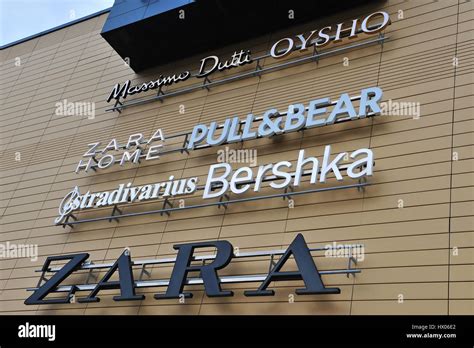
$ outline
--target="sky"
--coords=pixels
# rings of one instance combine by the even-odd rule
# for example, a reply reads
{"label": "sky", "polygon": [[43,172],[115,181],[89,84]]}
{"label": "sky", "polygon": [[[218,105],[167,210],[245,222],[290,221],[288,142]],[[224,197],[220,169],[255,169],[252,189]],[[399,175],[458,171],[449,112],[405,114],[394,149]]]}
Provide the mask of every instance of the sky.
{"label": "sky", "polygon": [[113,6],[114,0],[0,0],[0,46],[4,45],[40,32],[69,22]]}

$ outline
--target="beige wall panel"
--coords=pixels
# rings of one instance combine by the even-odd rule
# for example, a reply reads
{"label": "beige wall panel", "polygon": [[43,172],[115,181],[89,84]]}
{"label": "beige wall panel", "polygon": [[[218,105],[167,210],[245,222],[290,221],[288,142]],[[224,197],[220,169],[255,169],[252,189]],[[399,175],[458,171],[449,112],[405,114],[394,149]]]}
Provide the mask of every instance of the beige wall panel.
{"label": "beige wall panel", "polygon": [[[104,102],[114,84],[130,79],[135,83],[147,82],[162,74],[193,68],[206,53],[226,57],[236,49],[231,45],[135,74],[99,35],[107,13],[0,51],[0,63],[2,109],[0,113],[0,241],[38,244],[39,260],[5,258],[0,267],[0,313],[5,314],[23,313],[48,314],[448,314],[473,314],[473,189],[472,54],[472,2],[418,0],[412,1],[391,0],[379,5],[369,5],[323,19],[328,25],[382,8],[389,12],[393,23],[385,30],[389,39],[383,44],[347,51],[310,63],[223,85],[125,109],[122,114],[104,112],[111,105]],[[52,225],[61,198],[77,184],[83,192],[109,190],[129,181],[139,185],[167,180],[169,176],[206,178],[209,165],[217,162],[217,148],[167,156],[135,166],[115,167],[95,173],[73,173],[88,143],[116,138],[123,144],[131,133],[143,132],[147,136],[160,127],[167,134],[191,130],[195,124],[222,121],[232,115],[243,117],[250,112],[259,115],[273,106],[285,112],[289,104],[325,97],[337,98],[343,91],[355,96],[361,88],[379,85],[384,91],[383,100],[420,102],[421,118],[414,120],[412,116],[380,116],[244,143],[242,148],[258,150],[258,165],[286,160],[296,163],[298,149],[306,149],[306,156],[321,156],[325,144],[332,144],[332,153],[372,147],[375,157],[374,175],[365,191],[341,190],[294,197],[296,207],[289,209],[287,200],[276,199],[230,205],[227,210],[212,207],[175,212],[170,217],[157,214],[129,218],[116,222],[101,221],[64,228]],[[100,303],[51,306],[24,306],[25,288],[37,285],[39,269],[48,255],[88,251],[93,262],[113,261],[128,246],[134,258],[175,257],[174,244],[219,239],[228,240],[241,251],[283,249],[301,232],[311,248],[333,243],[364,244],[365,258],[356,265],[363,272],[347,279],[343,274],[322,276],[326,286],[340,286],[341,295],[317,296],[296,296],[295,303],[288,303],[288,297],[301,282],[280,282],[271,285],[276,291],[274,298],[243,297],[242,290],[256,287],[256,283],[231,286],[237,296],[230,298],[208,298],[201,287],[193,287],[196,296],[183,305],[174,300],[154,301],[154,289],[139,290],[148,296],[141,304],[113,302],[111,292],[107,292]],[[241,43],[256,55],[265,54],[276,38],[314,29],[314,21]],[[55,103],[62,100],[95,102],[95,118],[55,116]],[[249,261],[236,260],[222,271],[222,275],[261,273],[268,269],[268,257]],[[347,259],[326,257],[319,251],[314,258],[320,270],[346,268]],[[135,203],[123,208],[126,213],[158,209],[162,203]],[[80,218],[110,215],[110,208],[78,213]],[[213,75],[213,80],[250,70],[249,65]],[[151,267],[153,276],[168,277],[172,267]],[[166,88],[166,92],[193,85],[195,79]],[[198,204],[204,202],[197,194],[185,204]],[[279,193],[266,186],[258,194]],[[77,274],[70,281],[84,281],[84,274]],[[264,59],[264,67],[278,63],[272,59]],[[299,190],[311,188],[306,177]],[[305,55],[296,52],[279,62]],[[454,69],[452,58],[458,56],[460,65]],[[338,186],[332,175],[326,186]],[[396,18],[400,9],[404,10],[404,20]],[[14,66],[16,56],[21,58],[22,66]],[[21,152],[21,161],[13,161],[16,152]],[[231,199],[258,195],[250,192]],[[346,68],[341,61],[348,56],[350,63]],[[404,303],[397,303],[399,293],[404,295]],[[343,47],[350,43],[343,41],[334,47]],[[151,91],[126,100],[156,93]],[[179,114],[180,105],[185,106],[185,114]],[[177,138],[167,143],[179,146]],[[234,169],[246,164],[234,163]],[[296,267],[292,259],[287,266]]]}
{"label": "beige wall panel", "polygon": [[389,314],[396,315],[418,314],[427,315],[443,315],[447,314],[447,300],[407,300],[402,303],[398,303],[396,299],[391,301],[353,301],[351,314],[358,315],[372,314],[385,315]]}
{"label": "beige wall panel", "polygon": [[431,300],[436,299],[447,299],[448,291],[448,287],[446,283],[422,283],[414,284],[407,283],[403,284],[381,284],[359,285],[354,285],[354,291],[353,300],[357,301],[372,300],[387,300],[398,301],[400,295],[402,295],[404,300],[425,299]]}
{"label": "beige wall panel", "polygon": [[328,302],[321,301],[317,302],[272,303],[257,303],[227,304],[206,304],[201,305],[200,315],[227,315],[235,313],[258,315],[279,314],[290,314],[313,315],[317,314],[324,315],[334,315],[349,314],[350,302],[348,301]]}
{"label": "beige wall panel", "polygon": [[449,303],[449,314],[452,315],[472,315],[472,314],[474,310],[474,301],[472,300],[450,300]]}
{"label": "beige wall panel", "polygon": [[474,267],[471,263],[471,265],[454,265],[450,266],[450,281],[473,281],[474,279]]}

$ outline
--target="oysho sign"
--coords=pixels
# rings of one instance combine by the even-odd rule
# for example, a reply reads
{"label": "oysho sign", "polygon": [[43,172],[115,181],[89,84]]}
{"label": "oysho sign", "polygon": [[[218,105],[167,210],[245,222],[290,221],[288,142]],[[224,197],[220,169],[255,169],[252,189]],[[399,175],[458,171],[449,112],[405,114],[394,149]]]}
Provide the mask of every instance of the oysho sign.
{"label": "oysho sign", "polygon": [[[348,27],[346,23],[338,23],[335,27],[335,35],[331,38],[330,33],[334,30],[334,26],[329,26],[319,29],[315,29],[307,33],[298,34],[293,38],[289,37],[283,38],[274,43],[270,50],[270,55],[274,58],[281,58],[286,56],[296,50],[304,51],[312,47],[319,48],[327,45],[332,42],[338,42],[345,38],[351,39],[356,37],[358,31],[371,35],[375,34],[383,30],[386,26],[390,24],[390,18],[387,12],[381,11],[370,14],[361,20],[357,19],[353,19]],[[382,21],[374,27],[369,27],[369,22],[375,17],[382,17]],[[345,31],[349,31],[349,35],[343,35]]]}
{"label": "oysho sign", "polygon": [[[378,33],[391,23],[389,14],[383,11],[379,11],[370,14],[361,19],[357,18],[347,22],[342,22],[335,25],[312,30],[308,33],[303,33],[299,34],[294,37],[285,37],[273,43],[269,51],[269,56],[275,59],[277,59],[287,56],[295,51],[305,51],[312,47],[317,48],[321,48],[333,42],[338,42],[345,38],[351,39],[356,37],[360,33],[371,35]],[[253,62],[250,50],[241,50],[234,52],[228,60],[221,61],[218,56],[212,55],[201,59],[197,72],[193,74],[188,70],[175,74],[166,76],[161,75],[158,79],[143,83],[133,86],[130,79],[121,84],[117,83],[112,89],[106,100],[109,103],[112,99],[119,102],[129,96],[171,85],[188,79],[194,77],[199,79],[206,78],[216,71],[220,71],[227,70],[245,65]],[[376,24],[369,24],[380,17],[382,20]],[[335,35],[331,36],[332,31],[335,31]]]}

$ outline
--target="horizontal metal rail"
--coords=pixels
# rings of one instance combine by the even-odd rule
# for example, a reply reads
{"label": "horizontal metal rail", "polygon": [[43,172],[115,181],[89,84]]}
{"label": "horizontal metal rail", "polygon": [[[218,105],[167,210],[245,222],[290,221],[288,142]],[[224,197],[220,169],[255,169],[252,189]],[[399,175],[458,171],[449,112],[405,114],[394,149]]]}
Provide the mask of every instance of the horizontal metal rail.
{"label": "horizontal metal rail", "polygon": [[[221,283],[225,284],[255,282],[263,282],[269,275],[242,275],[240,276],[226,276],[218,277]],[[160,287],[167,287],[169,284],[169,279],[165,279],[163,280],[153,280],[135,281],[135,288]],[[319,271],[318,273],[322,275],[339,274],[350,274],[361,273],[361,270],[357,269],[343,269],[339,270],[335,270]],[[97,284],[80,284],[75,286],[78,291],[91,291],[95,288]],[[185,281],[185,285],[200,285],[204,284],[202,278],[189,278]],[[54,292],[70,292],[72,286],[64,285],[56,288]],[[38,289],[38,287],[26,288],[27,291],[34,291]]]}
{"label": "horizontal metal rail", "polygon": [[[165,140],[180,137],[184,137],[183,144],[181,147],[171,149],[162,151],[159,152],[160,157],[164,155],[178,152],[183,153],[188,151],[186,146],[186,142],[188,138],[192,133],[192,131],[186,131],[173,134],[169,136],[165,136]],[[205,144],[196,146],[193,151],[211,148],[216,146]],[[351,117],[347,116],[348,117],[338,118],[335,121],[337,124],[345,122],[351,121]],[[91,156],[96,163],[92,163],[89,168],[93,170],[98,167],[98,161],[95,156]],[[278,117],[286,116],[288,111],[284,111],[277,114],[269,117],[271,119]],[[324,107],[332,106],[337,104],[338,100],[336,100],[329,103],[319,106]],[[356,101],[361,99],[361,95],[350,97],[351,101]],[[252,123],[256,123],[262,121],[263,117],[255,117]],[[379,115],[373,112],[369,112],[366,117],[370,117]],[[116,164],[121,162],[121,158],[113,159],[113,163]],[[139,160],[140,159],[146,158],[147,154],[143,153],[139,156]],[[224,124],[219,124],[215,129],[222,129],[224,126]],[[126,149],[126,145],[122,145],[117,148],[125,150]],[[240,120],[239,125],[245,124],[245,120]],[[306,126],[297,131],[303,131],[308,129]],[[227,141],[219,145],[220,146],[230,144]],[[257,136],[256,139],[260,139],[264,137],[261,136]],[[308,111],[308,107],[305,107],[305,111]],[[289,134],[293,132],[291,132],[284,134]],[[319,126],[314,128],[320,128]],[[119,157],[122,154],[118,154]],[[326,127],[327,125],[321,126]],[[280,135],[284,135],[283,133]]]}
{"label": "horizontal metal rail", "polygon": [[[118,99],[114,106],[104,111],[117,111],[121,112],[124,108],[131,106],[139,105],[159,100],[161,101],[166,98],[180,95],[203,89],[207,89],[230,82],[236,81],[250,77],[259,76],[266,73],[280,70],[288,67],[297,65],[312,61],[318,61],[319,59],[353,49],[384,42],[388,37],[381,33],[376,39],[364,40],[355,44],[349,45],[342,47],[324,51],[319,53],[313,45],[315,51],[309,56],[298,58],[282,63],[263,68],[259,64],[260,60],[270,57],[270,53],[254,58],[251,63],[258,63],[254,70],[250,71],[216,81],[204,80],[204,83],[198,83],[194,85],[173,91],[174,92],[165,93],[160,89],[158,94],[151,97],[138,98],[126,103],[122,103],[118,104]],[[299,50],[302,45],[296,45],[293,51]],[[310,41],[309,47],[320,39]],[[369,28],[376,28],[379,24],[369,26]],[[363,32],[360,29],[355,33],[359,34]],[[329,38],[334,39],[336,35],[333,35]],[[192,74],[191,77],[196,77],[196,74]],[[349,31],[344,29],[343,32]]]}
{"label": "horizontal metal rail", "polygon": [[[188,135],[191,135],[192,131],[187,131],[185,132],[181,132],[173,134],[169,136],[165,136],[165,140],[167,139],[179,137]],[[331,106],[335,106],[338,102],[338,99],[326,103],[317,105],[322,108]],[[271,119],[282,116],[287,116],[288,111],[279,111],[278,114],[269,115],[270,120]],[[335,120],[335,123],[349,121],[352,119],[348,116],[343,118],[339,118]],[[350,97],[351,102],[356,101],[361,99],[361,95],[360,95]],[[258,116],[253,119],[253,122],[259,122],[263,120],[263,116]],[[224,128],[224,124],[220,124],[216,126],[216,129],[220,129]],[[368,117],[377,115],[372,112],[367,114]],[[247,120],[243,119],[238,124],[244,124]],[[307,112],[309,108],[305,106],[305,112]],[[306,126],[300,130],[307,130]],[[319,128],[318,126],[314,128]],[[125,148],[125,146],[122,147]]]}
{"label": "horizontal metal rail", "polygon": [[[278,180],[284,179],[281,177],[279,177],[275,175],[269,175],[269,176],[262,177],[261,182],[266,182]],[[256,180],[257,179],[251,179],[249,180],[240,182],[235,186],[239,187],[250,184],[255,184]],[[308,169],[303,171],[302,172],[301,176],[307,176],[312,175],[313,171]],[[346,171],[350,165],[349,164],[345,164],[338,167],[339,171]],[[214,191],[215,189],[222,188],[223,184],[215,184],[211,186],[211,191]],[[206,185],[200,185],[195,189],[200,190],[204,190],[205,186]],[[295,177],[296,173],[297,172],[289,172],[291,173],[286,173],[288,174],[293,178]],[[318,169],[318,174],[320,174],[322,169]],[[360,168],[365,168],[365,166],[364,166]]]}
{"label": "horizontal metal rail", "polygon": [[[308,49],[312,46],[323,42],[324,39],[318,37],[309,41],[307,44]],[[254,57],[252,62],[256,62],[263,59],[273,57],[269,51],[268,53],[255,57]],[[345,34],[352,32],[352,28],[346,28],[341,30],[340,38],[344,38],[350,36]],[[379,27],[382,23],[370,25],[368,27],[369,31]],[[296,43],[292,52],[300,50],[302,46],[300,43]],[[277,55],[284,53],[286,49],[280,49],[275,51]],[[359,29],[355,31],[355,34],[361,34],[365,33],[363,30]],[[336,35],[329,35],[329,41],[333,41],[336,37]],[[199,74],[196,73],[191,76],[195,76]]]}
{"label": "horizontal metal rail", "polygon": [[[273,250],[266,251],[244,252],[240,252],[233,255],[233,258],[239,259],[240,258],[249,258],[267,256],[275,256],[283,255],[286,251],[286,249],[277,249]],[[170,264],[176,262],[176,256],[171,258],[148,259],[132,261],[132,266],[137,266],[166,264]],[[97,264],[90,262],[86,262],[81,265],[80,270],[85,270],[106,269],[112,267],[114,263],[103,263]],[[210,255],[193,256],[192,261],[207,261],[215,259],[215,255],[208,254]],[[319,248],[310,248],[309,252],[329,250],[323,246]],[[55,272],[59,271],[62,267],[51,267],[46,270],[46,272]],[[361,244],[352,244],[349,246],[353,248],[364,246]],[[40,268],[34,271],[37,272],[44,272]]]}
{"label": "horizontal metal rail", "polygon": [[88,222],[92,222],[108,220],[116,220],[121,218],[132,217],[154,214],[159,214],[168,213],[177,211],[215,206],[225,206],[229,204],[261,200],[283,197],[288,197],[312,193],[353,188],[361,189],[362,187],[370,185],[369,183],[359,183],[357,184],[347,185],[301,191],[295,191],[276,194],[245,198],[233,200],[221,201],[182,207],[174,207],[155,210],[143,212],[131,213],[94,218],[64,222],[56,224],[60,226],[68,226],[72,227],[74,225]]}
{"label": "horizontal metal rail", "polygon": [[[269,175],[262,178],[260,182],[266,182],[283,179],[275,175]],[[242,187],[243,185],[254,184],[256,181],[256,179],[251,179],[249,180],[243,181],[236,185],[238,187]],[[312,175],[313,171],[308,169],[309,170],[303,170],[301,174],[302,178],[307,176]],[[224,185],[216,183],[213,183],[210,188],[212,192],[213,191],[222,187]],[[344,164],[337,167],[341,171],[345,171],[349,168],[349,164]],[[153,201],[156,203],[163,203],[169,199],[167,198],[157,199]],[[205,189],[205,185],[196,185],[196,191],[201,191]],[[296,177],[296,172],[287,173],[292,177]],[[319,167],[317,173],[320,174],[322,169]],[[365,165],[360,167],[361,169],[366,167]],[[118,207],[118,204],[116,204],[115,207]],[[376,165],[374,161],[373,166]],[[123,205],[119,206],[123,208]],[[126,204],[131,204],[129,203],[123,203]]]}
{"label": "horizontal metal rail", "polygon": [[[77,271],[88,271],[88,277],[85,284],[74,285],[76,290],[81,291],[92,291],[98,284],[90,284],[88,281],[92,271],[99,271],[103,269],[110,269],[115,263],[102,263],[84,262]],[[268,276],[268,274],[256,274],[252,275],[243,275],[225,276],[219,277],[220,282],[224,284],[256,282],[263,282]],[[266,251],[242,252],[233,255],[233,258],[241,259],[246,258],[266,257],[270,255],[270,269],[274,264],[274,257],[283,255],[287,251],[284,249],[277,249]],[[342,269],[319,271],[320,275],[341,274],[347,274],[345,275],[360,273],[360,269],[351,268],[351,262],[358,263],[351,252],[353,248],[363,247],[363,244],[352,244],[347,246],[350,250],[347,258],[349,261],[347,269]],[[141,267],[135,269],[145,273],[145,267],[155,265],[172,264],[176,262],[177,257],[170,258],[148,259],[132,261],[132,267]],[[170,279],[146,280],[142,280],[140,275],[139,280],[135,281],[136,288],[159,287],[165,287],[169,285]],[[62,267],[51,267],[45,270],[35,270],[35,272],[41,272],[42,275],[37,287],[27,288],[28,291],[36,291],[41,285],[41,281],[46,279],[45,274],[58,272]],[[204,262],[210,260],[214,260],[216,256],[215,254],[193,256],[192,261],[197,261]],[[199,285],[204,284],[202,278],[196,277],[186,279],[185,285]],[[64,285],[56,288],[53,292],[70,292],[72,289],[72,285]],[[333,248],[321,247],[308,249],[310,252],[325,251]],[[146,272],[149,276],[150,273]]]}
{"label": "horizontal metal rail", "polygon": [[[165,208],[166,204],[169,204],[170,200],[166,196],[166,198],[157,199],[152,202],[157,203],[163,203],[163,208],[159,210],[155,210],[151,212],[133,213],[138,215],[152,213],[168,214],[172,211],[203,207],[208,206],[226,206],[229,201],[222,201],[222,196],[220,201],[207,204],[190,206],[178,208],[173,208],[170,203],[171,208]],[[126,217],[130,214],[122,214],[120,210],[121,215],[115,215],[115,211],[118,210],[119,205],[115,203],[111,216],[84,220],[77,220],[73,214],[69,214],[64,222],[56,224],[63,227],[68,226],[72,227],[75,224],[94,221],[105,220],[109,220],[110,223],[112,219],[117,220],[122,217]],[[292,196],[295,192],[292,185],[289,185],[285,190],[285,192],[278,197],[286,198]],[[283,179],[275,175],[269,175],[262,178],[260,182],[266,182]],[[244,185],[254,184],[257,179],[251,179],[239,183],[237,186],[241,187]],[[313,170],[302,170],[301,176],[304,177],[309,176],[313,174]],[[223,184],[213,183],[210,188],[213,191],[222,187]],[[349,168],[350,164],[343,164],[337,167],[341,171],[345,171]],[[196,185],[196,191],[200,191],[205,189],[205,185]],[[296,176],[296,171],[288,173],[292,178]],[[244,201],[251,200],[257,200],[260,198],[252,198],[244,199]],[[131,203],[124,203],[124,205],[120,205],[121,208],[127,206]],[[318,168],[317,173],[321,174],[321,168]],[[362,170],[367,166],[364,165],[359,168]],[[70,215],[75,221],[69,221]],[[371,164],[375,167],[375,161]],[[192,195],[187,198],[194,198]],[[292,192],[287,192],[289,188]],[[359,179],[359,184],[361,183],[361,179]],[[179,199],[181,196],[173,199]]]}
{"label": "horizontal metal rail", "polygon": [[168,93],[145,98],[136,99],[128,103],[107,109],[105,111],[111,111],[122,110],[127,107],[139,105],[171,97],[189,93],[194,91],[217,86],[231,82],[238,81],[250,77],[254,77],[271,72],[280,70],[285,68],[320,59],[321,58],[359,47],[383,42],[386,38],[382,36],[376,39],[368,40],[361,43],[351,45],[321,53],[301,58],[299,58],[276,65],[250,71],[237,75],[203,84],[200,83],[187,88],[181,89]]}

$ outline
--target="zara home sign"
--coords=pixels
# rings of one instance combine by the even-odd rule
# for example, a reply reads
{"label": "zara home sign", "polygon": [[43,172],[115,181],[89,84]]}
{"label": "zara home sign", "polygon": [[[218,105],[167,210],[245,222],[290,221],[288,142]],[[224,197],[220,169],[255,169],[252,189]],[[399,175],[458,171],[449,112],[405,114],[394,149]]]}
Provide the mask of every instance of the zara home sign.
{"label": "zara home sign", "polygon": [[[218,122],[212,122],[208,125],[204,124],[197,124],[190,133],[185,150],[192,150],[204,146],[216,146],[261,138],[266,138],[307,129],[331,125],[343,119],[355,120],[373,116],[380,114],[380,103],[383,94],[381,89],[377,87],[361,89],[359,107],[354,106],[355,97],[345,93],[341,94],[330,111],[329,107],[333,104],[329,97],[320,98],[312,100],[306,105],[299,103],[289,105],[284,115],[277,108],[270,108],[264,112],[256,130],[251,130],[256,118],[254,114],[249,114],[244,118],[234,117],[226,119],[221,127]],[[166,137],[161,129],[157,129],[147,138],[141,133],[131,134],[125,144],[120,144],[115,138],[110,140],[107,144],[96,142],[88,144],[88,148],[79,162],[75,172],[86,171],[90,169],[99,170],[109,168],[117,164],[121,166],[131,163],[138,164],[141,159],[146,161],[159,159],[162,152],[165,148]]]}
{"label": "zara home sign", "polygon": [[[358,36],[358,32],[370,35],[376,34],[384,29],[391,23],[389,14],[383,11],[379,11],[368,15],[362,19],[352,19],[351,21],[339,23],[333,26],[328,26],[299,34],[294,37],[286,37],[274,42],[269,51],[269,56],[275,59],[279,59],[286,56],[296,51],[305,51],[313,47],[316,49],[332,43],[340,42],[344,38],[352,39]],[[212,55],[201,59],[197,73],[193,74],[188,70],[172,75],[165,76],[161,74],[158,79],[132,86],[130,79],[126,81],[122,84],[118,83],[114,86],[106,100],[109,103],[112,99],[119,102],[129,96],[156,89],[160,89],[164,86],[168,86],[193,77],[200,79],[205,78],[217,71],[227,70],[245,65],[253,62],[250,50],[241,50],[233,53],[229,60],[221,61],[218,56]],[[368,25],[374,18],[378,19],[381,18],[381,22],[373,26]],[[331,31],[335,31],[335,36],[330,35]],[[349,31],[348,35],[344,34]]]}

